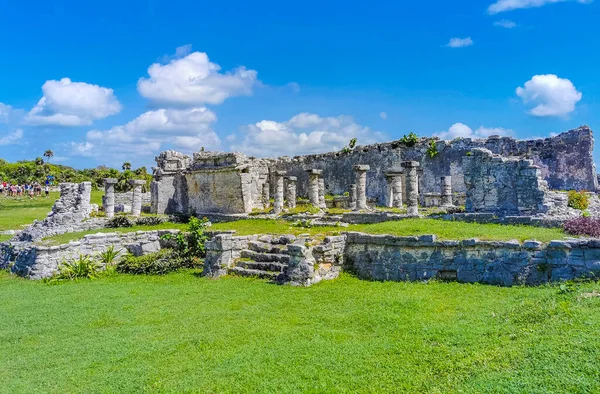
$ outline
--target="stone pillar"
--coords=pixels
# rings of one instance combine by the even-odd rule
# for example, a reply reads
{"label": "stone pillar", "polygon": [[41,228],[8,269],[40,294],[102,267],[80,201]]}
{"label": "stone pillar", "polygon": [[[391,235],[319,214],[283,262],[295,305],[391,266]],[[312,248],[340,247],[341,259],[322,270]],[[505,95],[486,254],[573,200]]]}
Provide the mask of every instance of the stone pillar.
{"label": "stone pillar", "polygon": [[357,185],[355,184],[351,184],[350,187],[349,195],[350,199],[349,208],[353,210],[356,208],[357,194],[356,196],[357,190]]}
{"label": "stone pillar", "polygon": [[385,175],[386,179],[386,186],[387,188],[386,193],[385,206],[389,208],[393,207],[394,194],[393,185],[394,177],[390,175],[387,174]]}
{"label": "stone pillar", "polygon": [[308,193],[309,201],[314,207],[319,207],[319,178],[322,173],[322,170],[315,169],[307,170],[309,178]]}
{"label": "stone pillar", "polygon": [[356,174],[356,205],[355,210],[363,210],[367,208],[366,195],[366,172],[370,169],[369,165],[354,165],[353,168]]}
{"label": "stone pillar", "polygon": [[325,186],[323,177],[321,175],[318,180],[319,203],[319,208],[323,209],[327,208],[325,200]]}
{"label": "stone pillar", "polygon": [[275,184],[274,207],[274,214],[278,214],[282,212],[284,207],[284,177],[287,171],[275,171]]}
{"label": "stone pillar", "polygon": [[104,211],[107,218],[111,218],[114,217],[114,205],[115,201],[114,194],[114,186],[118,181],[114,178],[104,178],[105,192],[105,200]]}
{"label": "stone pillar", "polygon": [[270,208],[270,186],[269,182],[265,182],[262,186],[262,195],[264,208],[266,209]]}
{"label": "stone pillar", "polygon": [[388,180],[388,192],[390,200],[387,206],[397,208],[402,208],[402,176],[403,172],[399,169],[395,169],[387,172],[386,176]]}
{"label": "stone pillar", "polygon": [[452,191],[451,176],[444,176],[442,177],[441,178],[441,206],[444,207],[449,207],[453,206],[452,195]]}
{"label": "stone pillar", "polygon": [[287,206],[292,209],[296,207],[297,187],[297,177],[292,176],[288,176],[290,177],[287,177],[286,198],[287,202]]}
{"label": "stone pillar", "polygon": [[132,216],[140,216],[142,207],[142,186],[146,184],[146,180],[130,180],[129,183],[133,185],[132,209]]}
{"label": "stone pillar", "polygon": [[206,254],[204,262],[204,268],[203,275],[212,278],[217,278],[227,274],[227,270],[232,266],[234,261],[233,250],[233,240],[231,234],[220,234],[205,242]]}
{"label": "stone pillar", "polygon": [[83,182],[79,184],[80,206],[80,210],[85,215],[83,216],[87,218],[91,212],[91,203],[90,205],[91,197],[91,193],[92,187],[91,182]]}
{"label": "stone pillar", "polygon": [[415,161],[406,161],[401,164],[406,170],[406,183],[407,205],[408,215],[414,216],[418,216],[418,182],[417,169],[419,166],[419,162]]}

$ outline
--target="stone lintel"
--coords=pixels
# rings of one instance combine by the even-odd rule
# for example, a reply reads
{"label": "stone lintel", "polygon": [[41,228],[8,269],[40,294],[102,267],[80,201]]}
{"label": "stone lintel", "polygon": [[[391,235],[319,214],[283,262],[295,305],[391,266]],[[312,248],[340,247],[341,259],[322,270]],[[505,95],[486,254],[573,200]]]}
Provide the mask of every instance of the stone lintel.
{"label": "stone lintel", "polygon": [[146,180],[129,180],[129,183],[132,185],[144,185],[146,184]]}
{"label": "stone lintel", "polygon": [[297,177],[293,176],[290,176],[286,177],[287,180],[291,182],[295,182],[297,181]]}
{"label": "stone lintel", "polygon": [[114,184],[118,183],[118,180],[115,178],[105,178],[104,180],[104,184]]}
{"label": "stone lintel", "polygon": [[285,171],[275,171],[275,174],[278,176],[285,176],[287,172]]}
{"label": "stone lintel", "polygon": [[392,177],[390,178],[401,176],[405,173],[403,171],[399,171],[393,170],[395,171],[387,171],[385,174],[386,177]]}
{"label": "stone lintel", "polygon": [[401,163],[404,168],[416,168],[420,166],[420,163],[417,161],[405,161]]}
{"label": "stone lintel", "polygon": [[309,175],[322,175],[323,171],[324,170],[318,169],[309,169],[307,170],[306,170]]}
{"label": "stone lintel", "polygon": [[370,166],[368,165],[362,165],[358,164],[360,165],[353,165],[352,167],[354,171],[358,171],[358,172],[362,171],[366,171],[370,170]]}

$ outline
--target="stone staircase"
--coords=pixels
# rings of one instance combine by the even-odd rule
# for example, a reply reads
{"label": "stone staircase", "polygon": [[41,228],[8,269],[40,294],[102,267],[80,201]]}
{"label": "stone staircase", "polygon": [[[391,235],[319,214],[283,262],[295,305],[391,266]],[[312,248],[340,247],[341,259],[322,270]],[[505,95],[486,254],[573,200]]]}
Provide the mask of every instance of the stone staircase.
{"label": "stone staircase", "polygon": [[282,236],[264,236],[255,241],[249,241],[246,249],[241,250],[240,257],[236,261],[233,267],[228,270],[228,274],[251,277],[254,277],[276,281],[283,281],[285,276],[285,270],[288,266],[289,256],[287,253],[287,245],[294,242],[297,239],[293,236],[286,235]]}

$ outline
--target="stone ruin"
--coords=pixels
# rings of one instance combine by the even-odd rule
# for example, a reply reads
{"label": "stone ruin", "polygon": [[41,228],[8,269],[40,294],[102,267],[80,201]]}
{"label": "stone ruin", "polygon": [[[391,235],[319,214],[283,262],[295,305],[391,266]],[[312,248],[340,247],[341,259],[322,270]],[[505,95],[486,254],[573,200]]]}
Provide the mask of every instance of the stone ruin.
{"label": "stone ruin", "polygon": [[[352,151],[273,159],[260,159],[237,153],[215,152],[198,152],[191,157],[174,151],[164,151],[156,158],[157,166],[153,168],[154,178],[151,188],[151,212],[163,214],[247,214],[255,210],[273,209],[275,214],[296,206],[296,197],[306,198],[313,206],[323,209],[327,207],[326,195],[335,195],[333,205],[368,212],[373,204],[397,208],[406,205],[410,216],[418,215],[419,206],[435,206],[445,208],[465,205],[467,212],[493,214],[502,216],[521,215],[531,216],[547,214],[554,207],[566,204],[566,200],[553,194],[549,189],[570,189],[596,191],[598,184],[593,156],[593,134],[586,125],[551,138],[521,141],[506,137],[492,136],[486,139],[460,138],[450,141],[422,138],[413,145],[399,141],[358,147]],[[432,142],[436,149],[435,155],[430,152]]]}

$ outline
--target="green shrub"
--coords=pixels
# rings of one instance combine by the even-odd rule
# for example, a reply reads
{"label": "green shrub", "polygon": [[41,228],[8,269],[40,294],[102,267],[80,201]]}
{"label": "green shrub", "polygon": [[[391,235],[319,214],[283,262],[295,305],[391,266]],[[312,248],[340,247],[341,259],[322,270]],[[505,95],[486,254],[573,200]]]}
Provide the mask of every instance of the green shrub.
{"label": "green shrub", "polygon": [[201,266],[201,260],[197,259],[187,259],[183,258],[175,251],[167,249],[162,249],[161,251],[137,257],[132,255],[125,256],[116,266],[116,271],[120,273],[132,274],[157,275],[162,275],[185,268],[197,268]]}
{"label": "green shrub", "polygon": [[418,141],[419,140],[417,135],[415,133],[411,132],[407,135],[404,135],[399,141],[409,147],[411,147],[415,145]]}
{"label": "green shrub", "polygon": [[589,197],[585,191],[578,191],[572,190],[568,192],[568,206],[572,208],[584,211],[589,207]]}
{"label": "green shrub", "polygon": [[435,158],[439,153],[439,151],[437,149],[437,145],[435,140],[431,140],[427,149],[427,155],[431,158]]}
{"label": "green shrub", "polygon": [[350,153],[355,147],[357,142],[357,138],[352,138],[349,142],[349,144],[344,147],[341,151],[343,153]]}
{"label": "green shrub", "polygon": [[114,245],[110,245],[104,252],[100,253],[100,260],[102,264],[106,267],[112,266],[116,258],[120,252],[120,250],[115,250],[115,249]]}
{"label": "green shrub", "polygon": [[71,262],[65,261],[62,262],[59,267],[59,272],[53,276],[50,280],[66,280],[85,279],[89,279],[97,277],[101,266],[93,260],[89,255],[80,255],[78,259]]}
{"label": "green shrub", "polygon": [[137,225],[150,226],[159,225],[166,222],[167,218],[166,217],[154,216],[147,216],[145,217],[140,217],[136,219],[135,224]]}
{"label": "green shrub", "polygon": [[117,215],[107,221],[106,227],[112,228],[131,227],[135,224],[133,220],[132,220],[126,216],[122,215]]}
{"label": "green shrub", "polygon": [[163,235],[163,239],[171,240],[174,238],[176,242],[176,252],[179,257],[189,262],[204,257],[206,253],[205,246],[205,242],[209,239],[204,230],[211,225],[207,218],[200,219],[193,217],[189,220],[187,232],[181,232],[176,235],[168,234]]}

